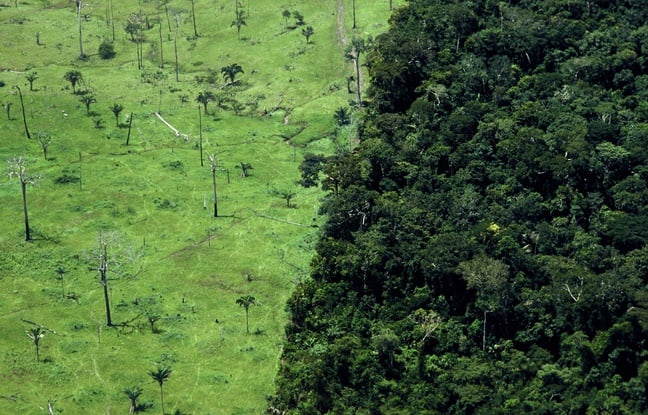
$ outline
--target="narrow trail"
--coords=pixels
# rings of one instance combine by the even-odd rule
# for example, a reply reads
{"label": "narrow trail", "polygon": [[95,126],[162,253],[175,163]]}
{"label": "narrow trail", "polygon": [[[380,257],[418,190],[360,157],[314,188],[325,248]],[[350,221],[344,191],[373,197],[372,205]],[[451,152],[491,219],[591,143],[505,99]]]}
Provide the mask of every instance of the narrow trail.
{"label": "narrow trail", "polygon": [[[337,0],[336,26],[336,30],[338,41],[341,47],[343,55],[347,46],[349,42],[344,16],[345,11],[344,7],[343,0]],[[360,88],[364,90],[362,71],[359,71],[359,80]]]}

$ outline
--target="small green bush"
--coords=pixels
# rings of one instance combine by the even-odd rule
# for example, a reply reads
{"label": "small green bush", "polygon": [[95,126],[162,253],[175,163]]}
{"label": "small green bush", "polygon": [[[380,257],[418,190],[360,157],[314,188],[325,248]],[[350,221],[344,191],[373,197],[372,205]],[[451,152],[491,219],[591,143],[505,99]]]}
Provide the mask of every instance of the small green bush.
{"label": "small green bush", "polygon": [[100,45],[98,49],[98,53],[101,59],[105,59],[105,60],[114,58],[116,54],[113,43],[107,40],[104,40]]}

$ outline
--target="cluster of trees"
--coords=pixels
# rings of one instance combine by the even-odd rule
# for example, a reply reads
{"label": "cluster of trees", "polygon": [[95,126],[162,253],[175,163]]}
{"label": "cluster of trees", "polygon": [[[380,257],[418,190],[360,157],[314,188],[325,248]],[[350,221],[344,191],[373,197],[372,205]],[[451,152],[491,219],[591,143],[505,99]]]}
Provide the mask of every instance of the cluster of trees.
{"label": "cluster of trees", "polygon": [[530,413],[537,414],[635,414],[648,412],[648,365],[646,349],[648,326],[648,53],[647,8],[625,0],[476,2],[468,1],[412,0],[393,14],[388,32],[377,37],[365,55],[372,81],[358,148],[329,157],[310,154],[301,166],[303,186],[322,184],[329,192],[321,208],[328,218],[320,236],[310,278],[299,285],[288,302],[290,321],[275,393],[267,413],[304,414],[344,413],[443,414]]}

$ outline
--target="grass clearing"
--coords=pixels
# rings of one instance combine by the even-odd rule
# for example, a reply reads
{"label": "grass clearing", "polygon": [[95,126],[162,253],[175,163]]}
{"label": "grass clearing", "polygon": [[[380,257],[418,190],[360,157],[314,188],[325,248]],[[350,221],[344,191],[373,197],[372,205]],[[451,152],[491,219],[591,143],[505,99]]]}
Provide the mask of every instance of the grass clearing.
{"label": "grass clearing", "polygon": [[[0,1],[0,82],[2,141],[0,159],[26,157],[28,173],[40,176],[37,186],[26,188],[33,241],[24,242],[22,202],[18,181],[0,180],[0,362],[0,413],[43,414],[50,401],[56,413],[126,413],[129,402],[122,389],[137,385],[145,389],[139,401],[151,414],[159,410],[159,387],[147,373],[158,363],[170,364],[174,372],[164,386],[166,413],[259,414],[265,408],[265,396],[272,392],[286,317],[283,307],[295,283],[306,276],[320,218],[316,213],[321,191],[296,186],[303,152],[333,152],[333,110],[348,103],[345,78],[352,71],[337,40],[337,1],[244,2],[249,9],[239,42],[233,20],[235,2],[195,0],[198,39],[193,37],[190,3],[172,0],[168,4],[171,24],[178,15],[179,82],[175,82],[174,28],[169,29],[163,9],[157,10],[158,2],[113,0],[116,58],[104,61],[96,55],[100,42],[113,36],[107,1],[83,2],[82,23],[85,60],[80,60],[77,17],[73,3],[64,0]],[[108,280],[113,321],[124,326],[106,327],[102,286],[99,282],[97,249],[99,232],[110,241]],[[152,27],[142,31],[143,68],[138,69],[136,45],[123,30],[129,16],[140,9]],[[315,32],[308,45],[299,28],[287,28],[281,14],[284,9],[300,12]],[[198,92],[212,90],[222,102],[210,102],[202,120],[203,162],[200,166]],[[84,79],[74,88],[89,91],[95,98],[88,111],[63,75],[70,70],[80,70]],[[218,218],[213,218],[213,195],[208,153],[217,155]],[[220,67],[238,62],[244,70],[236,85],[225,86]],[[358,8],[384,22],[388,16],[387,3],[358,2]],[[258,303],[249,308],[250,335],[245,330],[245,310],[235,303],[243,295],[253,295]],[[35,346],[25,332],[37,324],[46,330],[39,344],[40,362],[36,361]],[[16,86],[21,89],[31,139],[26,138]],[[45,131],[51,138],[46,161],[37,135]],[[290,207],[274,193],[283,190],[295,192]],[[116,102],[124,107],[117,120],[109,108]],[[249,177],[241,177],[240,163],[252,164]],[[215,72],[214,84],[197,82],[197,77],[207,76]],[[38,74],[31,91],[26,76],[32,71]],[[156,111],[180,133],[179,137],[155,115]],[[133,116],[129,145],[125,146],[131,112]],[[164,61],[160,68],[160,23]]]}

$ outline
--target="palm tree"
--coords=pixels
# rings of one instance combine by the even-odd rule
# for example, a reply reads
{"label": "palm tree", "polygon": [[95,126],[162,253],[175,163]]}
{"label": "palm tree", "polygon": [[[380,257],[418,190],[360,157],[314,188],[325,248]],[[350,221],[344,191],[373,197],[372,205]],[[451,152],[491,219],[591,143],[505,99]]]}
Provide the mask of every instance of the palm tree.
{"label": "palm tree", "polygon": [[246,316],[246,333],[250,334],[249,333],[249,306],[257,304],[256,300],[253,296],[249,295],[245,296],[243,296],[236,300],[236,304],[240,306],[244,307]]}
{"label": "palm tree", "polygon": [[286,30],[288,27],[288,20],[291,16],[291,12],[289,10],[285,9],[284,9],[282,13],[282,17],[284,18],[284,24]]}
{"label": "palm tree", "polygon": [[87,114],[89,117],[90,113],[90,108],[91,104],[96,102],[96,99],[92,93],[86,92],[80,97],[80,101],[85,105]]}
{"label": "palm tree", "polygon": [[81,72],[77,70],[72,70],[67,72],[66,72],[64,76],[64,79],[71,83],[72,89],[73,89],[73,93],[76,93],[75,87],[78,82],[82,81],[83,78]]}
{"label": "palm tree", "polygon": [[158,383],[160,387],[161,401],[162,414],[164,415],[164,404],[163,385],[165,381],[169,378],[173,370],[169,367],[158,364],[157,369],[149,371],[149,375]]}
{"label": "palm tree", "polygon": [[27,330],[27,335],[32,339],[35,346],[36,352],[36,357],[38,363],[40,361],[39,352],[39,345],[40,339],[44,337],[45,333],[41,327],[37,327]]}
{"label": "palm tree", "polygon": [[215,95],[212,92],[208,91],[204,91],[199,93],[196,99],[196,101],[203,105],[205,114],[207,114],[208,113],[207,108],[208,103],[215,100],[216,99]]}
{"label": "palm tree", "polygon": [[221,68],[221,72],[226,81],[228,78],[231,84],[235,82],[236,75],[240,73],[244,73],[243,69],[242,68],[239,64],[235,63],[228,65]]}
{"label": "palm tree", "polygon": [[137,400],[141,395],[143,391],[141,387],[137,386],[133,386],[125,389],[123,391],[127,396],[130,401],[130,408],[129,413],[132,414],[137,412]]}
{"label": "palm tree", "polygon": [[237,28],[237,32],[238,40],[240,40],[240,33],[241,27],[246,25],[245,16],[245,11],[240,9],[236,11],[236,18],[231,24],[231,26],[236,26]]}
{"label": "palm tree", "polygon": [[310,42],[310,37],[314,34],[314,30],[312,26],[307,26],[306,28],[302,29],[302,35],[305,36],[308,45]]}
{"label": "palm tree", "polygon": [[115,103],[110,107],[109,107],[111,111],[115,116],[116,122],[116,126],[119,127],[119,116],[121,112],[122,112],[124,108],[121,104]]}

